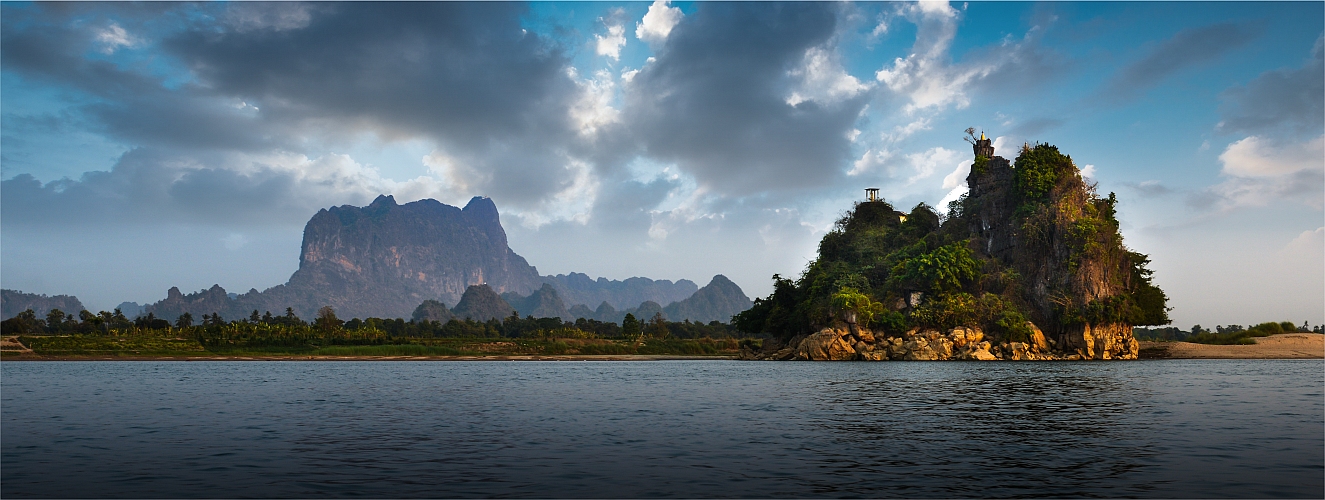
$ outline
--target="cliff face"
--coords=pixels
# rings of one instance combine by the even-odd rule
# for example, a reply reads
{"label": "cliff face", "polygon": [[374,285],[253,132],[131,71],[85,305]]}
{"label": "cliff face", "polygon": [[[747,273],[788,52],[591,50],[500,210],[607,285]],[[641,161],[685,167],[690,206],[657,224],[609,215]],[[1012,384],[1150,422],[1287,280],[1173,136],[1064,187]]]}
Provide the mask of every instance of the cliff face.
{"label": "cliff face", "polygon": [[0,291],[0,319],[9,319],[28,309],[32,309],[38,318],[43,318],[51,309],[58,309],[67,314],[77,315],[81,311],[85,309],[79,300],[75,296],[63,295],[48,296],[41,294],[32,294],[14,290],[5,289]]}
{"label": "cliff face", "polygon": [[286,286],[286,293],[319,299],[305,307],[315,311],[320,305],[330,305],[345,317],[407,317],[418,304],[428,299],[456,304],[469,286],[486,283],[497,293],[508,292],[526,293],[537,288],[541,281],[536,269],[510,249],[495,206],[488,197],[474,197],[463,210],[429,199],[398,206],[391,196],[380,196],[367,207],[342,206],[320,211],[306,225],[299,267]]}
{"label": "cliff face", "polygon": [[186,311],[195,315],[217,313],[228,319],[247,318],[253,310],[280,315],[289,306],[300,318],[311,319],[320,307],[331,305],[340,317],[408,318],[419,304],[429,299],[455,305],[470,285],[486,284],[497,293],[508,292],[527,293],[542,285],[537,270],[509,248],[495,205],[488,197],[474,197],[462,210],[430,199],[399,205],[389,196],[380,196],[366,207],[344,206],[321,210],[306,223],[299,267],[287,283],[261,291],[251,290],[230,300],[221,286],[186,296],[173,287],[165,300],[144,308],[162,318],[173,318]]}
{"label": "cliff face", "polygon": [[[763,353],[749,356],[760,359],[789,359],[799,352],[807,359],[950,359],[953,354],[941,349],[930,354],[926,342],[954,342],[970,330],[988,338],[991,357],[1002,359],[1098,359],[1135,358],[1139,351],[1130,326],[1168,324],[1165,294],[1151,283],[1147,257],[1124,247],[1115,214],[1116,196],[1101,197],[1082,178],[1072,159],[1048,144],[1024,145],[1014,163],[995,155],[990,141],[982,136],[974,144],[975,160],[967,180],[970,191],[943,215],[922,202],[906,214],[875,198],[856,204],[820,242],[818,257],[797,281],[775,277],[774,293],[735,318],[736,327],[745,332],[774,334]],[[814,345],[796,351],[804,341]]]}
{"label": "cliff face", "polygon": [[977,162],[967,179],[970,190],[963,206],[974,246],[1019,277],[1015,293],[1027,306],[1028,317],[1051,335],[1085,352],[1118,354],[1132,344],[1131,323],[1168,323],[1163,304],[1147,304],[1147,295],[1163,294],[1149,283],[1145,256],[1129,252],[1123,245],[1114,214],[1114,197],[1100,198],[1092,185],[1086,184],[1070,158],[1049,145],[1023,146],[1014,166],[1001,156],[984,157],[980,153],[993,154],[993,147],[976,145]]}

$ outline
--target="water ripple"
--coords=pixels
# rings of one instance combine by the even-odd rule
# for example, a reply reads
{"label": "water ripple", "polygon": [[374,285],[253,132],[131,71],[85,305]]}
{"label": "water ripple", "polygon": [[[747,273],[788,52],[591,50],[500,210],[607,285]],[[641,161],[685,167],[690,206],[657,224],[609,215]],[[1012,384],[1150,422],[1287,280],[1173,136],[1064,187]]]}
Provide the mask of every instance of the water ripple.
{"label": "water ripple", "polygon": [[625,363],[366,362],[143,362],[5,363],[0,366],[0,496],[9,497],[877,497],[1321,497],[1325,492],[1325,442],[1322,361],[1170,361],[1119,363],[751,363],[714,361]]}

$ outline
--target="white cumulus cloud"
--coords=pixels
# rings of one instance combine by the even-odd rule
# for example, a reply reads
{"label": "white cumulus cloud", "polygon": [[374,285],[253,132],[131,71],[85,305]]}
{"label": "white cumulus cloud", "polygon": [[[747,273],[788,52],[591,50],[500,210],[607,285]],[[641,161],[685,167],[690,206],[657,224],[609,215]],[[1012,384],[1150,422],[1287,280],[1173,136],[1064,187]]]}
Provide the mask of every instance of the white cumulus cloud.
{"label": "white cumulus cloud", "polygon": [[608,26],[608,32],[606,36],[602,35],[595,35],[596,41],[596,54],[608,57],[614,60],[619,60],[620,52],[626,41],[624,34],[624,26],[620,25]]}
{"label": "white cumulus cloud", "polygon": [[814,101],[820,103],[832,103],[853,97],[870,88],[846,72],[835,53],[823,47],[813,47],[805,51],[801,66],[788,71],[788,75],[799,81],[798,88],[785,100],[789,105],[794,106],[805,101]]}
{"label": "white cumulus cloud", "polygon": [[1256,136],[1250,136],[1229,145],[1219,157],[1225,181],[1210,188],[1195,198],[1196,205],[1208,205],[1216,203],[1225,210],[1243,206],[1264,206],[1275,202],[1297,200],[1317,208],[1322,207],[1322,185],[1325,181],[1325,135],[1303,142],[1279,142]]}
{"label": "white cumulus cloud", "polygon": [[660,44],[666,40],[672,30],[684,16],[679,8],[669,6],[669,0],[656,0],[648,9],[646,14],[638,24],[635,33],[637,38],[652,45]]}

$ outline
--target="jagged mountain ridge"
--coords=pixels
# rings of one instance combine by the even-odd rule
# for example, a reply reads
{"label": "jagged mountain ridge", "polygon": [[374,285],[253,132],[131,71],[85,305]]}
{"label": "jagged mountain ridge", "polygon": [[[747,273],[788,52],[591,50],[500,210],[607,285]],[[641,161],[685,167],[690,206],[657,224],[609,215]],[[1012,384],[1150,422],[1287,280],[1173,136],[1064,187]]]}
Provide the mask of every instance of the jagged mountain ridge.
{"label": "jagged mountain ridge", "polygon": [[[583,273],[539,277],[536,268],[509,248],[496,206],[488,197],[474,197],[462,210],[430,199],[398,205],[392,196],[380,196],[365,208],[347,205],[321,210],[306,223],[299,267],[287,283],[259,291],[253,288],[241,295],[229,294],[219,285],[187,295],[173,286],[163,301],[143,306],[142,314],[153,313],[158,317],[173,318],[187,311],[195,316],[217,313],[228,319],[247,318],[254,311],[280,315],[289,307],[301,318],[313,318],[319,308],[330,305],[341,318],[364,317],[399,318],[411,317],[425,300],[460,306],[463,294],[476,285],[487,285],[502,303],[525,316],[573,318],[583,317],[619,323],[627,312],[646,318],[660,312],[674,320],[725,321],[751,303],[735,284],[718,275],[719,291],[705,292],[688,279],[673,281],[634,277],[625,280],[591,279]],[[600,304],[596,310],[587,312],[588,304]],[[716,304],[700,304],[705,300],[718,300]],[[659,304],[669,304],[670,312]]]}
{"label": "jagged mountain ridge", "polygon": [[227,318],[247,317],[252,310],[280,312],[289,306],[301,317],[311,318],[321,306],[331,306],[343,317],[409,317],[416,306],[428,299],[455,304],[470,285],[487,284],[497,292],[530,292],[542,283],[536,269],[509,248],[495,204],[487,197],[475,197],[462,209],[428,199],[398,205],[392,196],[380,196],[365,208],[345,205],[319,211],[305,226],[299,268],[286,283],[260,292],[255,289],[230,299],[219,286],[194,294],[184,295],[173,287],[165,300],[144,308],[160,317],[173,317],[186,311],[196,314],[218,313]]}
{"label": "jagged mountain ridge", "polygon": [[682,279],[675,282],[667,280],[654,280],[642,277],[634,277],[623,280],[611,280],[601,277],[594,280],[582,272],[544,276],[542,281],[552,286],[566,303],[592,305],[606,302],[615,308],[619,309],[649,301],[666,304],[686,299],[695,293],[699,288],[693,281]]}
{"label": "jagged mountain ridge", "polygon": [[76,315],[85,308],[76,296],[62,295],[49,296],[42,294],[25,293],[17,290],[3,289],[0,294],[0,319],[9,319],[28,309],[32,309],[38,317],[45,317],[50,310],[57,309],[68,314]]}
{"label": "jagged mountain ridge", "polygon": [[511,293],[502,294],[502,298],[516,309],[521,316],[546,317],[557,317],[567,320],[584,318],[607,322],[621,323],[626,314],[632,314],[638,319],[648,319],[659,313],[669,321],[689,321],[707,323],[712,321],[729,322],[731,317],[749,308],[753,303],[737,285],[722,275],[715,275],[709,284],[683,299],[671,302],[665,307],[653,300],[646,300],[633,308],[618,310],[606,301],[601,302],[596,310],[590,310],[586,304],[576,304],[567,310],[556,288],[548,284],[526,297]]}

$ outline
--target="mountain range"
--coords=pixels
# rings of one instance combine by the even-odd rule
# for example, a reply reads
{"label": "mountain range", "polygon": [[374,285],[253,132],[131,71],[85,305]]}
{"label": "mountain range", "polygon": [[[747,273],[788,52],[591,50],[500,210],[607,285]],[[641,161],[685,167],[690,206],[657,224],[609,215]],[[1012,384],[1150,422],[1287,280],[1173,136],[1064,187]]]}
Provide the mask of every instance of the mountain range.
{"label": "mountain range", "polygon": [[[168,290],[164,300],[142,306],[127,302],[121,305],[132,318],[137,313],[172,319],[187,311],[195,316],[218,313],[226,319],[248,318],[254,310],[279,315],[289,308],[300,317],[311,319],[322,306],[331,306],[341,318],[359,317],[447,319],[451,316],[483,318],[508,316],[512,312],[534,317],[585,318],[619,323],[628,312],[643,320],[661,312],[668,320],[725,321],[753,304],[738,286],[720,274],[702,289],[690,280],[673,281],[634,277],[625,280],[593,279],[581,273],[544,276],[510,248],[495,204],[487,197],[473,197],[463,209],[428,199],[398,205],[392,196],[380,196],[365,207],[346,205],[320,210],[305,224],[299,267],[287,282],[261,291],[253,289],[241,294],[229,293],[220,286],[185,294],[176,286]],[[83,308],[75,297],[59,296],[36,300],[33,295],[5,290],[5,319],[29,307]]]}

